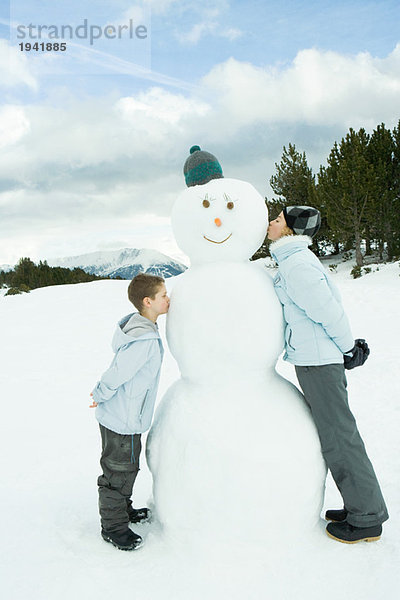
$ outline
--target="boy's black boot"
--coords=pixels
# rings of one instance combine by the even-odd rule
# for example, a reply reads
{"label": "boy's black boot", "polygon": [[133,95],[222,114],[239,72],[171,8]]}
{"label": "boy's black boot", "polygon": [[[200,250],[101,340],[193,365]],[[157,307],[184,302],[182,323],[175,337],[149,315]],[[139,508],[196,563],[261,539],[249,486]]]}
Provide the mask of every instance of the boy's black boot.
{"label": "boy's black boot", "polygon": [[133,550],[137,548],[142,544],[142,537],[136,534],[128,528],[127,530],[116,532],[108,532],[103,529],[101,530],[101,534],[104,540],[112,544],[119,549],[127,551]]}
{"label": "boy's black boot", "polygon": [[128,510],[128,516],[131,523],[138,523],[143,522],[149,520],[151,516],[151,512],[150,509],[146,508],[135,509],[129,505]]}
{"label": "boy's black boot", "polygon": [[326,530],[329,537],[341,542],[350,544],[362,541],[370,542],[379,540],[382,532],[382,525],[378,525],[367,527],[354,527],[345,521],[343,522],[332,522],[327,525]]}
{"label": "boy's black boot", "polygon": [[346,520],[348,513],[347,509],[342,508],[344,509],[335,509],[327,510],[325,514],[325,519],[328,520],[336,522],[341,522]]}

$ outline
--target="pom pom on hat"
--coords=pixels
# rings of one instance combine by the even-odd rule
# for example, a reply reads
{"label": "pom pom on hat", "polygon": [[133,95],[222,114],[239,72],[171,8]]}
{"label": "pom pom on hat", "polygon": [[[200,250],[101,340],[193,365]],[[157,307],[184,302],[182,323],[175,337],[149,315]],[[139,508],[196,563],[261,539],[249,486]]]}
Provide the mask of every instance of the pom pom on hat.
{"label": "pom pom on hat", "polygon": [[283,208],[284,215],[287,226],[294,231],[295,234],[313,236],[318,232],[321,224],[321,213],[315,208],[307,206],[288,206]]}
{"label": "pom pom on hat", "polygon": [[186,159],[183,170],[185,178],[186,184],[189,187],[197,185],[201,185],[209,182],[209,180],[223,178],[223,174],[221,166],[216,157],[210,153],[202,150],[199,145],[195,145],[190,148],[190,156]]}

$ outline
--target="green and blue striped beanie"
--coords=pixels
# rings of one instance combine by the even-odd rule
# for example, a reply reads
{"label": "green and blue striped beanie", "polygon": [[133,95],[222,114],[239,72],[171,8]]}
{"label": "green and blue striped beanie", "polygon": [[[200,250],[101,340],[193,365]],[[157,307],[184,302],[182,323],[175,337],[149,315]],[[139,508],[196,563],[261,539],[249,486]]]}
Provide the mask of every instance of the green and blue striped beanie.
{"label": "green and blue striped beanie", "polygon": [[223,174],[221,166],[216,157],[210,153],[202,150],[198,145],[190,147],[190,156],[186,159],[183,170],[185,178],[186,184],[189,187],[208,183],[210,180],[215,179],[223,178]]}

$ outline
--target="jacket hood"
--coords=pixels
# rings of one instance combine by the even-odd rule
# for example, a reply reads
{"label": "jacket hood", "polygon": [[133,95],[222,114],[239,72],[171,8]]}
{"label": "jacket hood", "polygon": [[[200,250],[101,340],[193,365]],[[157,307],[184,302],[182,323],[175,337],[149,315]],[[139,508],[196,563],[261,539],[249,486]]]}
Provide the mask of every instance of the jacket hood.
{"label": "jacket hood", "polygon": [[159,337],[158,326],[138,312],[124,316],[118,323],[112,342],[112,347],[115,353],[122,346],[133,342],[139,339],[158,339]]}
{"label": "jacket hood", "polygon": [[269,249],[270,253],[273,258],[278,264],[283,260],[289,256],[297,252],[308,248],[312,244],[312,240],[309,236],[303,235],[295,235],[291,236],[284,236],[275,241],[271,244]]}

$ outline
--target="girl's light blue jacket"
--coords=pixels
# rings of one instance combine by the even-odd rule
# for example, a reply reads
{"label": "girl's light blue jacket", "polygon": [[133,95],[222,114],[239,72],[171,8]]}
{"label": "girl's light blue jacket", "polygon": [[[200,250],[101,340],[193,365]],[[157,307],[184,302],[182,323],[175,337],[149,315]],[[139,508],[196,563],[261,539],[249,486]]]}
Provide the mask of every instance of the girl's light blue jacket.
{"label": "girl's light blue jacket", "polygon": [[92,392],[93,398],[98,404],[96,411],[96,417],[100,424],[113,431],[120,434],[137,434],[147,431],[151,424],[158,386],[163,353],[163,348],[157,325],[139,313],[132,313],[119,321],[112,341],[112,345],[115,355],[109,369],[104,373]]}
{"label": "girl's light blue jacket", "polygon": [[338,289],[318,259],[307,247],[313,242],[308,236],[295,235],[283,237],[270,245],[270,253],[279,266],[278,272],[274,279],[274,287],[283,307],[284,318],[286,323],[285,332],[285,353],[283,358],[295,365],[308,366],[343,363],[343,355],[354,347],[354,341],[347,318],[343,309]]}

